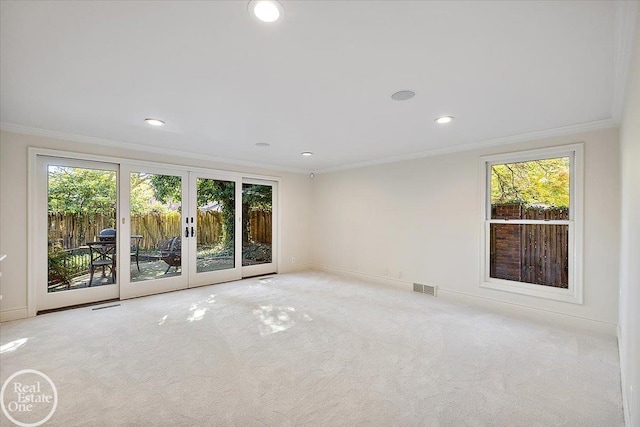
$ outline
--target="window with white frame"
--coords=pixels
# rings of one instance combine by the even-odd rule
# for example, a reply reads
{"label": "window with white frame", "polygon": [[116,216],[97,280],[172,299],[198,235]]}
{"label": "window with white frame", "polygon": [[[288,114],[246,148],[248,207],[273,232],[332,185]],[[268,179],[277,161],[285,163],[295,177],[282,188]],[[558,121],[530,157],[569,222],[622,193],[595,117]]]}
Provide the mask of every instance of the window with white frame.
{"label": "window with white frame", "polygon": [[567,146],[482,157],[481,162],[483,193],[483,231],[481,287],[582,304],[582,177],[583,147],[581,143]]}

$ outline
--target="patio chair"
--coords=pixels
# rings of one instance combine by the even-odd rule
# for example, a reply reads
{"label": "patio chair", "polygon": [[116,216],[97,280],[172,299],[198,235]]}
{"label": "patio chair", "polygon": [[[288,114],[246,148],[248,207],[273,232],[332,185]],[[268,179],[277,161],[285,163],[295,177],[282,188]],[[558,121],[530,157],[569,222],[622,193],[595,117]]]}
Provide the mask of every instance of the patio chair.
{"label": "patio chair", "polygon": [[135,259],[136,264],[138,272],[140,272],[139,260],[140,244],[141,240],[142,242],[143,236],[141,235],[132,235],[131,238],[131,246],[130,244],[131,250],[130,254],[132,260]]}
{"label": "patio chair", "polygon": [[[132,235],[131,238],[130,251],[131,259],[135,261],[137,268],[138,272],[140,272],[139,259],[139,247],[143,236],[139,235]],[[116,242],[116,229],[112,228],[107,228],[100,231],[98,235],[98,241],[103,242]]]}
{"label": "patio chair", "polygon": [[175,267],[177,272],[178,267],[181,267],[181,236],[176,236],[167,240],[161,245],[160,250],[160,254],[161,258],[164,262],[168,264],[165,274],[167,274],[171,267]]}
{"label": "patio chair", "polygon": [[102,269],[102,277],[106,277],[106,269],[109,268],[113,284],[116,280],[116,245],[115,241],[107,242],[109,241],[98,242],[88,242],[87,245],[89,247],[90,255],[90,277],[88,285],[89,287],[93,284],[93,279],[96,269]]}

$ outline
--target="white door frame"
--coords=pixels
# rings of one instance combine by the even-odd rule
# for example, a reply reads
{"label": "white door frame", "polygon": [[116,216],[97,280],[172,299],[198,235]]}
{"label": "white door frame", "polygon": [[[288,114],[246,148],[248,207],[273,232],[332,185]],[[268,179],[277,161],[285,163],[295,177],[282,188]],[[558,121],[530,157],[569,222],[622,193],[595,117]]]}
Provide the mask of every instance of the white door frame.
{"label": "white door frame", "polygon": [[[38,156],[34,172],[35,176],[35,198],[30,214],[33,210],[35,217],[35,226],[33,238],[39,250],[33,255],[38,258],[36,264],[39,268],[29,268],[30,273],[34,275],[37,283],[47,283],[48,233],[47,213],[48,205],[48,165],[66,166],[70,167],[112,171],[116,173],[116,221],[120,211],[118,189],[118,183],[120,179],[119,165],[111,162],[98,162],[91,160],[70,159],[51,156]],[[37,310],[46,310],[69,306],[101,301],[118,298],[120,291],[119,285],[120,277],[116,274],[116,283],[84,288],[49,293],[47,287],[43,286],[36,287]]]}
{"label": "white door frame", "polygon": [[242,238],[241,229],[238,225],[242,209],[242,179],[236,176],[191,171],[189,181],[189,218],[194,218],[197,214],[198,205],[197,200],[197,179],[199,178],[234,182],[235,186],[235,216],[234,221],[236,225],[234,228],[234,268],[200,273],[197,272],[197,237],[199,233],[199,227],[197,220],[193,220],[193,224],[190,223],[190,227],[194,227],[194,237],[188,239],[189,257],[193,260],[189,262],[189,288],[236,280],[240,280],[242,276]]}
{"label": "white door frame", "polygon": [[[188,242],[183,233],[185,219],[188,213],[188,172],[147,165],[133,165],[126,163],[121,163],[121,187],[120,191],[121,197],[121,214],[119,218],[118,249],[119,256],[118,263],[120,267],[120,300],[125,299],[184,289],[188,287],[189,275],[186,266],[188,260],[186,247]],[[181,252],[181,258],[182,262],[180,275],[134,282],[130,281],[130,255],[131,233],[130,198],[130,173],[144,173],[177,176],[181,176],[181,206],[180,235],[182,239]]]}
{"label": "white door frame", "polygon": [[[84,160],[121,165],[125,164],[151,168],[161,168],[174,171],[187,171],[208,174],[218,174],[239,179],[251,179],[275,182],[280,187],[281,177],[275,176],[228,171],[217,169],[212,169],[157,162],[129,159],[121,157],[88,154],[62,150],[28,147],[28,174],[27,178],[28,190],[27,219],[28,223],[27,234],[27,259],[28,263],[27,274],[27,308],[29,317],[34,317],[37,313],[37,291],[41,278],[38,274],[38,251],[43,245],[38,239],[42,234],[46,235],[46,230],[40,230],[38,226],[38,204],[37,197],[38,175],[38,156],[56,157],[66,159]],[[275,219],[274,224],[273,254],[278,257],[275,266],[277,274],[280,267],[280,231],[279,201],[276,195],[273,205]],[[122,264],[123,260],[118,258],[118,263]],[[189,159],[180,159],[187,163]],[[126,234],[120,232],[121,236]]]}
{"label": "white door frame", "polygon": [[[241,182],[244,184],[253,184],[271,186],[272,188],[272,262],[270,263],[260,264],[242,267],[242,277],[250,277],[267,274],[277,273],[278,269],[279,251],[279,236],[278,232],[279,228],[279,199],[278,195],[279,189],[279,182],[274,180],[249,178],[244,177]],[[241,220],[242,213],[240,210],[240,222]]]}

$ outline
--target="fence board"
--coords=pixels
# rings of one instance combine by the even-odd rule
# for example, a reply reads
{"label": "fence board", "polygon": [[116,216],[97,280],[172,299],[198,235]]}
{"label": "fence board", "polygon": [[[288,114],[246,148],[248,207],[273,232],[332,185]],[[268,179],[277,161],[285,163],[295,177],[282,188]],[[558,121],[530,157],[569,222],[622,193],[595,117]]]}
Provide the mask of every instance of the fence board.
{"label": "fence board", "polygon": [[[84,246],[87,242],[96,240],[100,230],[107,228],[116,228],[116,216],[97,214],[93,215],[49,213],[48,217],[49,231],[49,246],[67,250]],[[170,213],[152,213],[131,216],[131,226],[132,234],[144,236],[139,246],[141,250],[149,251],[156,250],[167,239],[171,237],[181,235],[184,230],[181,224],[181,215],[175,212]],[[222,217],[221,212],[199,210],[197,214],[198,228],[198,244],[204,246],[211,246],[217,244],[223,236]],[[264,243],[272,243],[272,216],[269,210],[250,210],[250,228],[249,237],[253,242]]]}
{"label": "fence board", "polygon": [[[493,224],[490,228],[490,269],[491,277],[564,288],[568,288],[568,226],[564,225],[534,224],[517,225],[513,224]],[[523,208],[519,210],[509,206],[493,205],[492,209],[500,215],[509,214],[511,219],[516,219],[519,215],[520,219],[561,220],[568,219],[568,210],[564,208]],[[520,227],[520,244],[516,244],[517,234],[514,227]]]}

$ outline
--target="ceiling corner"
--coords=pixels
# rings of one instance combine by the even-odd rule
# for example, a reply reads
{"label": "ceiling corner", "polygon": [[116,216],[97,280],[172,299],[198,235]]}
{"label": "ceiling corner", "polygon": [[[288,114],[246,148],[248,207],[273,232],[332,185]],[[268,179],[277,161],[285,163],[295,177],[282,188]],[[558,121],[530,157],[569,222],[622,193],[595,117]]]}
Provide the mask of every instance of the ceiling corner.
{"label": "ceiling corner", "polygon": [[636,27],[638,23],[638,16],[640,13],[640,2],[636,1],[617,1],[616,5],[614,45],[614,87],[611,116],[614,121],[619,124],[622,116],[625,100],[627,80],[631,63],[631,57],[636,39]]}

